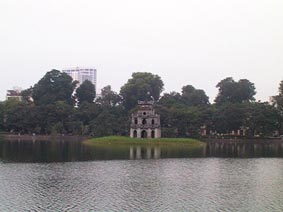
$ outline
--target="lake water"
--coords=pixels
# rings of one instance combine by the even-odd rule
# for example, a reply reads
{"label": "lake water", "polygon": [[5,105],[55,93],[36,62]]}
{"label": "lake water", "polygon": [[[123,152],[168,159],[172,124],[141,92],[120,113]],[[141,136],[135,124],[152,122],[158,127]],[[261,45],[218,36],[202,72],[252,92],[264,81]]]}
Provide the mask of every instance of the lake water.
{"label": "lake water", "polygon": [[169,158],[186,158],[205,157],[205,149],[201,148],[193,149],[184,148],[184,146],[178,146],[174,145],[168,146],[152,145],[148,146],[142,145],[132,145],[134,146],[124,145],[114,146],[106,144],[107,145],[99,145],[92,147],[84,145],[79,141],[65,141],[61,140],[51,141],[26,141],[21,140],[17,141],[4,141],[0,142],[0,160],[7,162],[64,162],[81,161],[104,160],[152,159]]}
{"label": "lake water", "polygon": [[135,147],[125,150],[120,153],[113,151],[113,155],[108,159],[110,149],[102,150],[89,149],[75,142],[6,142],[0,144],[0,183],[0,211],[257,211],[283,211],[283,158],[214,158],[206,157],[203,152],[198,150],[188,153],[181,151],[181,156],[177,158],[178,148],[171,152],[158,147],[153,147],[149,150],[144,147]]}

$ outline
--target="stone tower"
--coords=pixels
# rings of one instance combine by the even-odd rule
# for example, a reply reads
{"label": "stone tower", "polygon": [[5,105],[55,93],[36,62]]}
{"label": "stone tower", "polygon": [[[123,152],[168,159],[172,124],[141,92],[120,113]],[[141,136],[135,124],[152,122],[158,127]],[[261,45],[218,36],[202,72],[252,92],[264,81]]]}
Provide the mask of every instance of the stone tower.
{"label": "stone tower", "polygon": [[138,101],[138,110],[134,113],[132,114],[131,118],[130,133],[130,137],[135,138],[160,138],[161,136],[160,115],[155,113],[155,111],[153,108],[153,101]]}

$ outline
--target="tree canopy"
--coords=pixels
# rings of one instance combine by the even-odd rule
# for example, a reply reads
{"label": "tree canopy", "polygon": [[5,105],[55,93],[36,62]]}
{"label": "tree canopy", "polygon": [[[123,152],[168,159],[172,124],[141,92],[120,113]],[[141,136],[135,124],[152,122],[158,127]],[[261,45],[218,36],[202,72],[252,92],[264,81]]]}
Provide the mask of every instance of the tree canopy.
{"label": "tree canopy", "polygon": [[[138,100],[156,100],[155,109],[161,118],[162,135],[166,137],[198,137],[204,128],[213,135],[229,135],[232,131],[236,132],[240,129],[245,130],[247,136],[272,136],[283,132],[283,80],[279,86],[279,94],[273,97],[273,105],[265,102],[254,102],[255,89],[254,84],[248,80],[242,79],[236,82],[230,76],[217,84],[219,91],[215,104],[210,104],[204,91],[191,85],[183,85],[181,93],[175,92],[165,93],[160,97],[163,86],[160,76],[149,73],[134,73],[125,85],[121,87],[120,95],[111,89],[110,85],[104,87],[101,91],[101,95],[93,101],[95,96],[94,85],[89,81],[85,81],[77,90],[76,96],[79,101],[79,107],[75,107],[72,94],[77,84],[69,76],[56,70],[52,70],[46,74],[36,85],[22,92],[23,102],[16,99],[10,99],[0,103],[0,129],[9,132],[19,133],[54,134],[88,135],[95,136],[118,135],[129,135],[130,115]],[[31,94],[35,102],[32,102]]]}
{"label": "tree canopy", "polygon": [[183,103],[181,99],[181,94],[177,92],[173,92],[175,91],[168,93],[164,93],[158,102],[161,105],[169,108],[172,107],[183,107]]}
{"label": "tree canopy", "polygon": [[256,93],[254,84],[249,81],[250,80],[244,79],[240,79],[238,82],[234,81],[232,77],[228,77],[220,81],[216,86],[217,87],[219,91],[217,96],[215,100],[215,102],[220,104],[228,102],[233,103],[240,103],[247,102],[255,100],[254,96]]}
{"label": "tree canopy", "polygon": [[84,103],[82,102],[86,102],[90,103],[93,102],[96,96],[95,86],[94,85],[91,81],[87,80],[86,80],[76,89],[76,93],[75,95],[79,102],[79,104]]}
{"label": "tree canopy", "polygon": [[54,69],[49,72],[46,73],[44,77],[40,79],[38,83],[34,85],[32,93],[32,97],[36,105],[44,105],[56,102],[57,101],[63,101],[69,104],[73,104],[73,100],[72,95],[75,88],[77,81],[73,82],[72,78],[68,75],[57,70]]}
{"label": "tree canopy", "polygon": [[283,80],[282,80],[279,85],[278,91],[278,95],[273,96],[272,100],[273,106],[275,106],[279,112],[280,118],[280,123],[279,121],[280,128],[279,126],[280,130],[280,133],[283,133]]}
{"label": "tree canopy", "polygon": [[277,108],[279,108],[282,112],[283,110],[283,80],[282,80],[279,85],[278,91],[278,95],[273,96],[272,100],[273,104],[275,104]]}
{"label": "tree canopy", "polygon": [[103,106],[108,106],[113,107],[111,106],[116,106],[120,105],[121,101],[121,96],[120,96],[115,92],[112,90],[110,85],[108,85],[101,89],[101,92],[100,97],[97,98],[96,103],[97,103]]}
{"label": "tree canopy", "polygon": [[184,103],[188,106],[203,106],[209,104],[209,99],[208,97],[203,90],[199,89],[195,89],[192,85],[187,85],[182,88],[182,99]]}
{"label": "tree canopy", "polygon": [[164,86],[163,82],[159,76],[151,73],[145,72],[137,72],[132,74],[132,78],[128,80],[126,84],[121,87],[120,94],[122,97],[125,108],[130,109],[136,106],[138,100],[153,100],[157,101],[160,97],[160,95],[163,90],[163,86]]}

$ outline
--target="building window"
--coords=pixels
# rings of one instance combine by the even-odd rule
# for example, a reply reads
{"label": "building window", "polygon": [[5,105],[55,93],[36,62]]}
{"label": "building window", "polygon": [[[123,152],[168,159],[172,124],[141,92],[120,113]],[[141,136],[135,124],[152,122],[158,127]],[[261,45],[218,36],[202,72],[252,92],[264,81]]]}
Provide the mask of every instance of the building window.
{"label": "building window", "polygon": [[141,138],[147,138],[147,133],[144,129],[141,134]]}
{"label": "building window", "polygon": [[151,132],[151,138],[155,138],[155,131],[153,129]]}
{"label": "building window", "polygon": [[155,123],[154,119],[153,118],[151,122],[153,126]]}
{"label": "building window", "polygon": [[134,130],[133,135],[134,138],[137,138],[137,132],[138,131]]}
{"label": "building window", "polygon": [[134,124],[138,124],[138,121],[136,117],[134,120]]}
{"label": "building window", "polygon": [[144,125],[147,123],[145,118],[144,120],[143,118],[142,123]]}

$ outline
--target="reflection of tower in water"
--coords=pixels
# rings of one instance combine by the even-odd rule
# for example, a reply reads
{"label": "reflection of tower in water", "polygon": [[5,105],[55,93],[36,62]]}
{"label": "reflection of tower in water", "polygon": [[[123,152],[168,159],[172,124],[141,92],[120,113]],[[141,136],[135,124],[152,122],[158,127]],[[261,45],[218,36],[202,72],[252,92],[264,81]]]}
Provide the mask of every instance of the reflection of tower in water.
{"label": "reflection of tower in water", "polygon": [[156,146],[154,147],[149,146],[147,147],[135,146],[131,146],[130,148],[129,157],[131,160],[138,159],[160,159],[161,155],[161,148]]}

